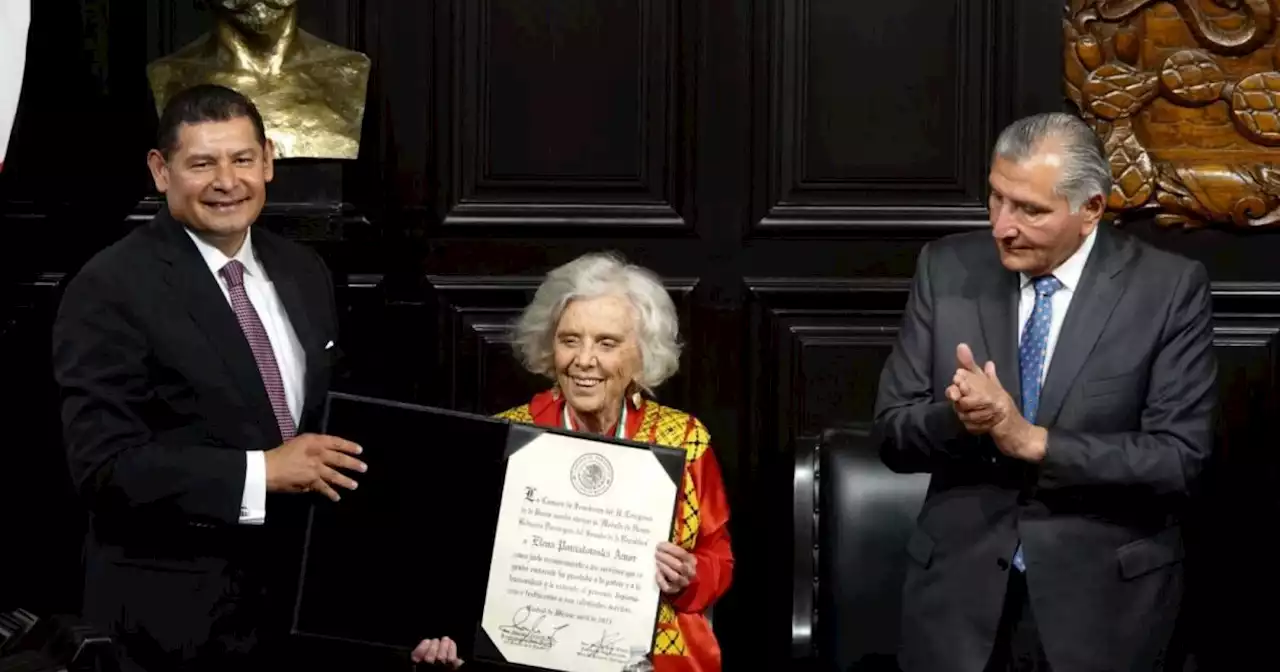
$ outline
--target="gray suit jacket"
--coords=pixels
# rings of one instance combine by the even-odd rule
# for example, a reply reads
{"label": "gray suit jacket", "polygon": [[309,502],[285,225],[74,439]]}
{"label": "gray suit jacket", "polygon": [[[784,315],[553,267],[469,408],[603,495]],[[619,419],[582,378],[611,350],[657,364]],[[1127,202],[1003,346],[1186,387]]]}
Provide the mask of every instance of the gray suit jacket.
{"label": "gray suit jacket", "polygon": [[1160,670],[1181,600],[1183,546],[1180,521],[1190,490],[1211,452],[1217,369],[1212,342],[1210,286],[1203,265],[1155,248],[1103,224],[1070,305],[1043,386],[1037,424],[1048,428],[1047,458],[1037,466],[1003,456],[988,438],[967,434],[944,395],[954,373],[956,344],[969,343],[979,364],[991,359],[1006,390],[1019,402],[1017,274],[1003,269],[989,231],[953,235],[927,245],[920,256],[898,341],[882,372],[874,422],[883,461],[896,472],[931,472],[931,485],[908,550],[911,561],[904,589],[903,637],[899,663],[906,672],[981,672],[992,651],[1009,576],[1010,558],[1020,538],[1024,545],[1029,595],[1045,650],[1055,672]]}

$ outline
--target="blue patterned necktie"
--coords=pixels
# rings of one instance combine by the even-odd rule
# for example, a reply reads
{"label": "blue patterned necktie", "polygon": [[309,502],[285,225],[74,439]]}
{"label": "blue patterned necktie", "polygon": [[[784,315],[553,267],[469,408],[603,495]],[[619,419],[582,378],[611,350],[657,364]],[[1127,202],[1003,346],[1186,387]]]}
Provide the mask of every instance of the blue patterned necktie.
{"label": "blue patterned necktie", "polygon": [[[1046,361],[1049,331],[1052,321],[1052,295],[1064,285],[1055,277],[1050,275],[1033,278],[1036,299],[1033,310],[1023,330],[1019,350],[1019,358],[1023,415],[1029,423],[1035,424],[1040,400],[1041,382]],[[1013,557],[1013,564],[1020,571],[1025,571],[1022,546],[1020,542]]]}

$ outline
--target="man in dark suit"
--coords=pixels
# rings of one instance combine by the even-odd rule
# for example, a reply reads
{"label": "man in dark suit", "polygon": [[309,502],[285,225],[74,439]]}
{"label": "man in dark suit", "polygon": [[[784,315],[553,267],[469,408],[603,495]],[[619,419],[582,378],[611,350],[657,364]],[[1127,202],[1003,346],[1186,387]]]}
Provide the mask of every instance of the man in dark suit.
{"label": "man in dark suit", "polygon": [[273,170],[271,146],[257,110],[248,99],[224,87],[199,86],[173,97],[160,117],[158,146],[147,158],[157,189],[166,195],[167,209],[91,259],[67,286],[53,330],[54,373],[62,394],[62,416],[71,472],[92,516],[86,551],[85,617],[110,631],[123,653],[125,670],[256,670],[287,626],[289,587],[297,582],[300,511],[307,501],[286,494],[313,491],[338,501],[337,489],[357,486],[342,470],[364,471],[359,447],[342,439],[305,433],[320,421],[336,351],[337,323],[331,275],[317,253],[252,225],[260,214]]}
{"label": "man in dark suit", "polygon": [[1039,670],[1086,672],[1161,669],[1181,600],[1183,544],[1179,519],[1210,452],[1217,369],[1213,352],[1209,282],[1203,265],[1154,248],[1100,222],[1112,181],[1098,138],[1084,122],[1063,113],[1020,119],[1000,134],[989,178],[991,231],[956,234],[928,244],[920,255],[897,344],[882,371],[875,413],[876,434],[885,464],[897,472],[931,472],[931,484],[908,550],[900,665],[908,672]]}

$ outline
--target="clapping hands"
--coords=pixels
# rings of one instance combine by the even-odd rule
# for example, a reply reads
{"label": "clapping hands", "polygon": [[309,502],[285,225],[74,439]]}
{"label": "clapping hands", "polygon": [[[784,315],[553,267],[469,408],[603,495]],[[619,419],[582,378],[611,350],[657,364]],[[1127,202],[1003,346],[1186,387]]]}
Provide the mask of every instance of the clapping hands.
{"label": "clapping hands", "polygon": [[962,343],[957,346],[956,353],[957,368],[951,385],[946,389],[946,395],[968,432],[976,435],[989,433],[996,426],[1018,412],[1013,400],[1003,387],[998,377],[994,361],[988,361],[983,368],[978,366],[968,345]]}
{"label": "clapping hands", "polygon": [[951,385],[946,389],[945,394],[966,430],[975,435],[990,435],[999,450],[1007,456],[1030,462],[1039,462],[1044,458],[1047,435],[1044,429],[1030,424],[1020,413],[1016,403],[1000,382],[994,361],[979,367],[968,344],[962,343],[956,347],[956,371]]}

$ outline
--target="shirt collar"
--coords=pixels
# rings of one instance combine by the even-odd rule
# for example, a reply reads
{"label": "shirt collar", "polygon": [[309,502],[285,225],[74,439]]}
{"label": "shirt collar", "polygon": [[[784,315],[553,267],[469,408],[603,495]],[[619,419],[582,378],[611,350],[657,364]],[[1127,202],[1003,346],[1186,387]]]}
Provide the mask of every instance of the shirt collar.
{"label": "shirt collar", "polygon": [[[1064,289],[1073,290],[1079,285],[1086,262],[1093,247],[1098,233],[1098,226],[1095,226],[1093,231],[1089,234],[1077,250],[1064,262],[1052,271],[1052,275],[1062,284]],[[1020,272],[1021,287],[1025,288],[1032,282],[1032,278]]]}
{"label": "shirt collar", "polygon": [[264,277],[261,266],[253,249],[251,237],[251,229],[247,231],[242,245],[234,256],[229,257],[216,247],[203,239],[188,228],[184,227],[184,230],[194,243],[212,273],[217,275],[223,266],[232,260],[237,260],[244,266],[246,274],[260,278]]}

